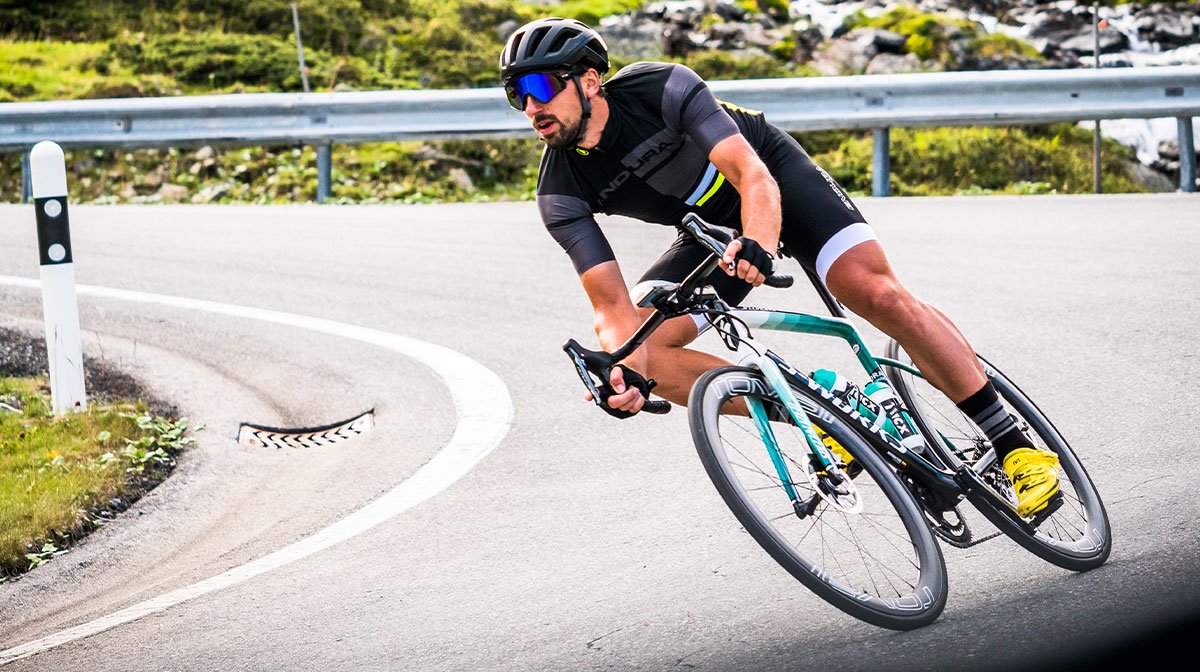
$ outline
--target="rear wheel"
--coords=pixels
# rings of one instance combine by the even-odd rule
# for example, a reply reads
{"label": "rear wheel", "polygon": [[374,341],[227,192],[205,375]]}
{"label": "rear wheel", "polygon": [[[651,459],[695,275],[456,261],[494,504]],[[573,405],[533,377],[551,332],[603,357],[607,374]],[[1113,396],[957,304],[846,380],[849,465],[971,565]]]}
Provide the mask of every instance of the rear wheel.
{"label": "rear wheel", "polygon": [[[923,626],[935,620],[946,604],[947,581],[943,558],[921,511],[893,471],[875,451],[819,397],[805,389],[791,388],[815,424],[849,453],[860,468],[849,469],[852,493],[847,499],[821,495],[808,476],[810,452],[802,431],[791,423],[771,422],[781,459],[790,475],[785,485],[752,418],[721,413],[728,402],[753,397],[768,407],[778,405],[773,393],[759,372],[741,367],[721,367],[700,376],[690,394],[689,420],[697,450],[710,478],[743,527],[781,565],[822,599],[860,619],[882,627],[904,630]],[[799,507],[788,495],[789,486],[798,495]]]}
{"label": "rear wheel", "polygon": [[[1043,519],[1028,522],[1037,526],[1020,525],[993,512],[989,519],[1022,546],[1049,562],[1072,570],[1083,571],[1100,566],[1107,559],[1111,546],[1109,521],[1099,495],[1081,462],[1062,435],[1028,397],[1007,376],[981,357],[980,361],[1008,411],[1035,447],[1057,453],[1060,462],[1059,475],[1063,505]],[[922,433],[928,437],[939,457],[954,470],[964,464],[970,465],[995,494],[1015,507],[1016,497],[1009,480],[984,433],[948,399],[922,377],[891,367],[886,367],[889,378]],[[912,360],[895,341],[890,341],[885,352],[890,359],[912,366]]]}

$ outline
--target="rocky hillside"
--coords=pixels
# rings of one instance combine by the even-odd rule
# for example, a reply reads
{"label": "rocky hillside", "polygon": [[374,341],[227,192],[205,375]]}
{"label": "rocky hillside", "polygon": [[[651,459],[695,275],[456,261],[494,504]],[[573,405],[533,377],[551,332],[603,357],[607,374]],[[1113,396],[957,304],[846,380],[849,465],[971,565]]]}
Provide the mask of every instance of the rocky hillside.
{"label": "rocky hillside", "polygon": [[[315,90],[495,86],[495,57],[506,36],[523,21],[546,14],[573,16],[597,26],[609,43],[616,66],[642,59],[682,61],[709,79],[1008,68],[1092,67],[1091,8],[1068,1],[1040,3],[1029,0],[922,0],[918,2],[787,0],[674,0],[644,4],[636,0],[540,0],[298,0],[310,86]],[[0,101],[300,90],[290,4],[283,0],[65,0],[52,3],[6,3],[0,14]],[[216,148],[197,154],[174,151],[73,152],[78,198],[104,202],[179,200],[198,202],[307,200],[316,194],[311,151],[306,148],[227,150]],[[499,143],[402,143],[336,148],[334,193],[345,202],[525,198],[531,194],[539,148],[534,141]],[[1001,134],[1016,153],[1039,155],[1038,142],[1054,142],[1068,162],[1026,159],[1019,169],[973,161],[971,171],[944,164],[949,174],[906,174],[912,167],[894,161],[896,193],[1031,192],[1090,190],[1090,171],[1090,135],[1076,128],[1046,129],[933,129],[895,134],[893,142],[899,157],[911,142],[958,152],[986,145],[970,139]],[[1191,62],[1200,47],[1198,4],[1149,2],[1101,8],[1109,24],[1101,34],[1100,57],[1105,66]],[[869,190],[869,150],[862,161],[865,138],[852,132],[801,136],[801,140],[853,190]],[[1143,163],[1157,166],[1157,174],[1135,164],[1135,152],[1109,143],[1111,191],[1171,189],[1172,167],[1168,141],[1165,156],[1144,154]],[[19,199],[15,157],[9,156],[0,179],[0,198]]]}

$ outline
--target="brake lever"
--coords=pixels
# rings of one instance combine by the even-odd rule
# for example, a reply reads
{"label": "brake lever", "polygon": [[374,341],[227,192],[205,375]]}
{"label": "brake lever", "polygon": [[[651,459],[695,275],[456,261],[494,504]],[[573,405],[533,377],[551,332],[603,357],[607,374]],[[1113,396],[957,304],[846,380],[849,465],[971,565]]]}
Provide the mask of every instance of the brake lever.
{"label": "brake lever", "polygon": [[[727,246],[709,233],[705,222],[697,215],[689,212],[682,221],[681,226],[700,243],[723,261],[724,253]],[[769,286],[779,288],[791,287],[795,280],[790,275],[774,272],[763,283]],[[736,261],[725,266],[731,274],[736,272]]]}
{"label": "brake lever", "polygon": [[[593,369],[589,364],[590,359],[599,371],[594,374],[603,377],[602,385],[607,385],[613,365],[608,353],[592,351],[582,347],[575,339],[569,339],[563,346],[563,350],[570,356],[578,375],[591,394],[593,402],[603,409],[604,402],[597,381],[593,378]],[[652,400],[647,396],[641,410],[645,412],[656,414],[665,414],[671,410],[671,402],[664,400]],[[648,390],[652,390],[658,383],[652,379],[647,379]]]}
{"label": "brake lever", "polygon": [[584,349],[573,339],[569,339],[563,346],[564,350],[572,360],[578,375],[591,394],[593,402],[599,407],[602,404],[600,392],[583,357],[580,352]]}

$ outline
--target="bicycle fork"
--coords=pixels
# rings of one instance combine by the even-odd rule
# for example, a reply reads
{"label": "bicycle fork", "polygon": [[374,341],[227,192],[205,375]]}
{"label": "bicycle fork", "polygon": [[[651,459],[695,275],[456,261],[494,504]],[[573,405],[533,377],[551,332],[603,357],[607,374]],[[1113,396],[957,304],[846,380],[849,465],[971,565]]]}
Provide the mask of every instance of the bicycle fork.
{"label": "bicycle fork", "polygon": [[792,502],[797,516],[803,518],[814,512],[820,500],[824,499],[845,510],[856,511],[860,504],[849,479],[820,437],[808,415],[792,391],[785,377],[772,358],[762,355],[748,357],[746,362],[753,365],[762,373],[768,384],[806,440],[810,453],[810,461],[806,476],[818,493],[807,499],[802,499],[796,489],[786,461],[781,452],[767,412],[761,400],[753,396],[745,397],[749,412],[762,438],[769,456],[786,493]]}

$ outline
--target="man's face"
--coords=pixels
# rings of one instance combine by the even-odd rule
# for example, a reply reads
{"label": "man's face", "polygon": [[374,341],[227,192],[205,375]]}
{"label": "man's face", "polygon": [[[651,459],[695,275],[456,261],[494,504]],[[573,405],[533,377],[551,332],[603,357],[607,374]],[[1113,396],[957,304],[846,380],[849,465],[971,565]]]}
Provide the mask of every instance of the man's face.
{"label": "man's face", "polygon": [[570,80],[565,83],[565,87],[546,103],[542,103],[532,96],[527,96],[524,112],[531,122],[535,131],[543,142],[552,149],[565,149],[571,146],[579,130],[582,118],[582,109],[574,82]]}

